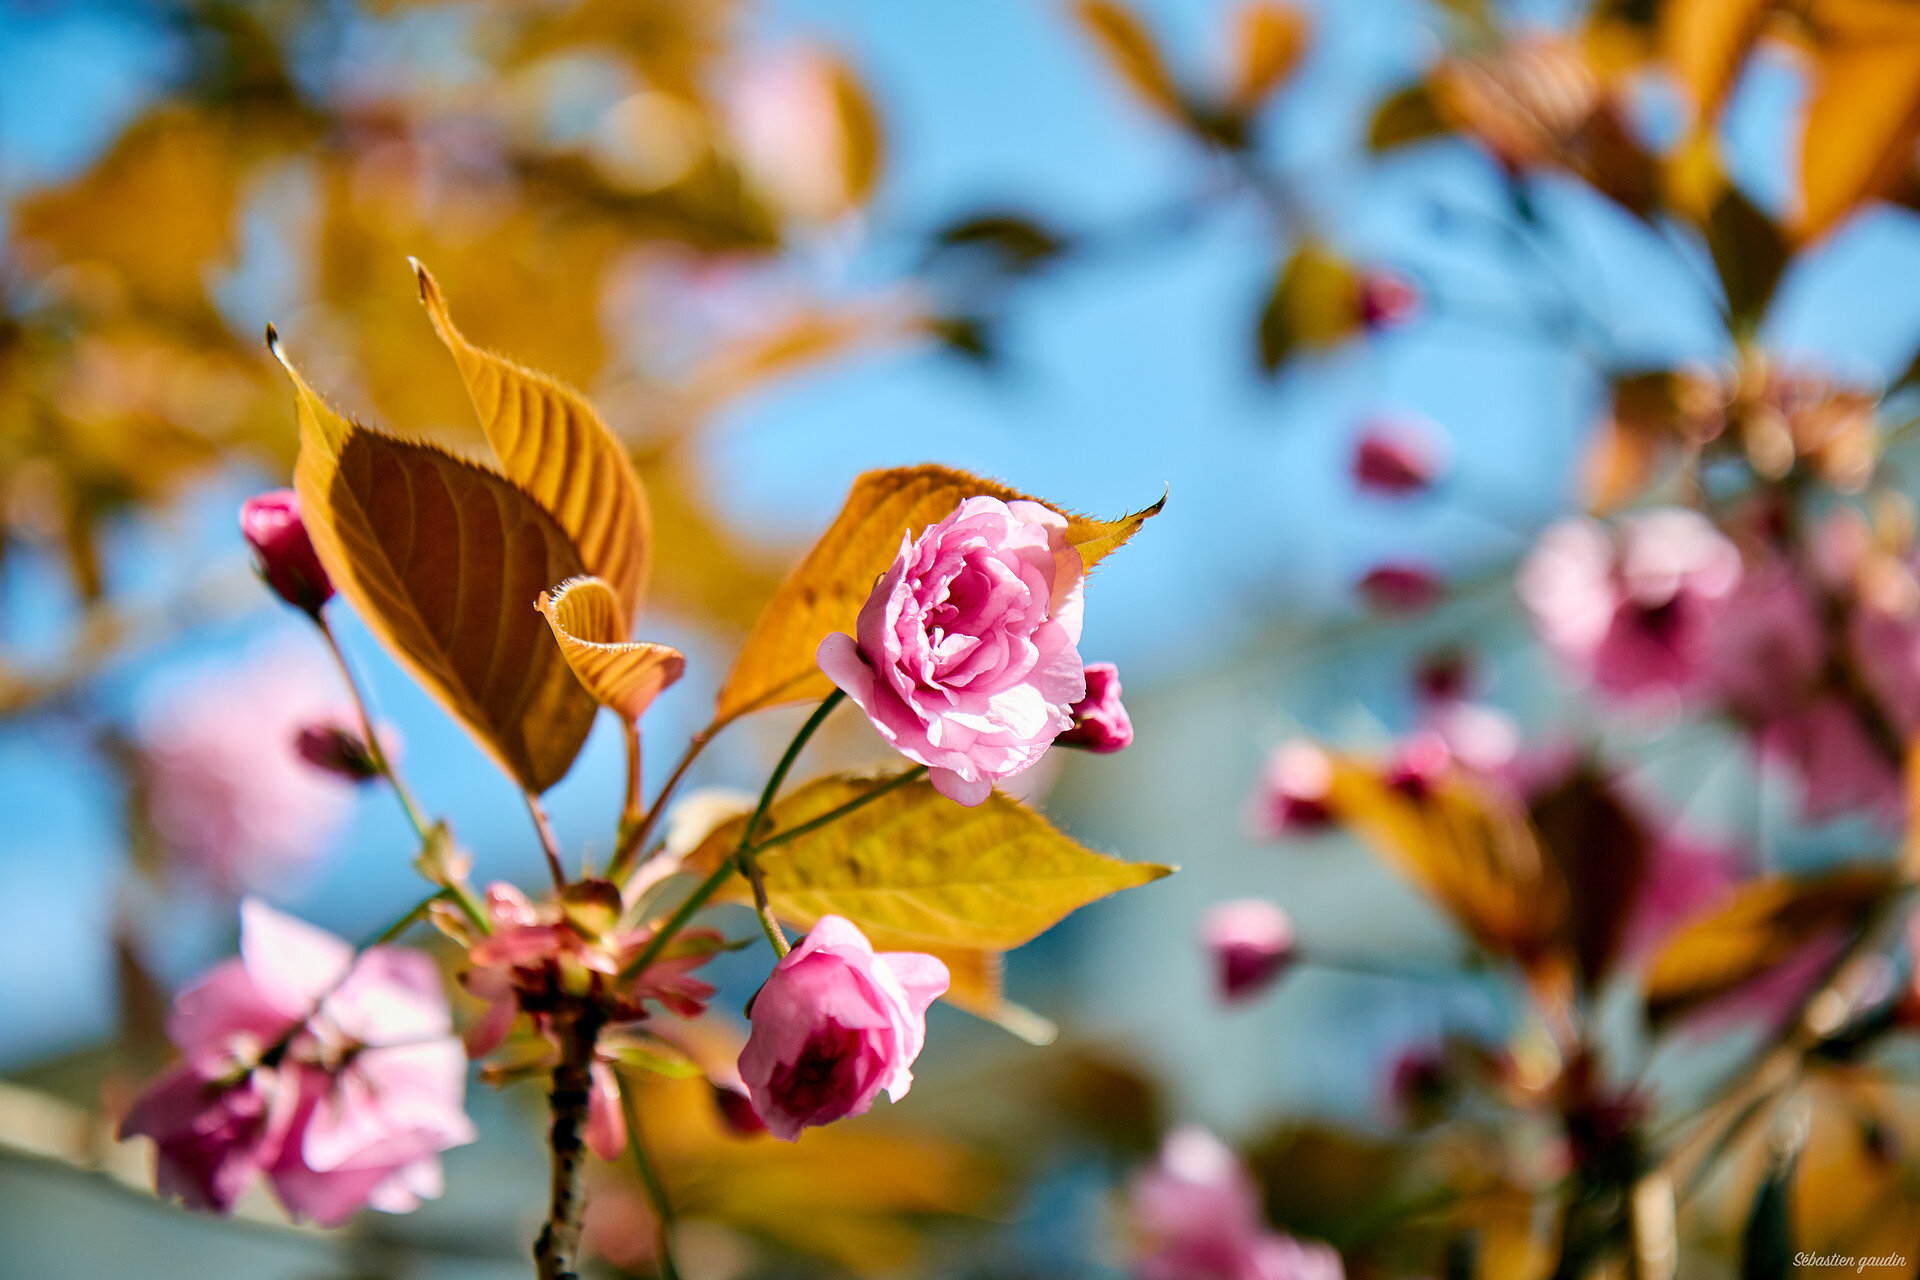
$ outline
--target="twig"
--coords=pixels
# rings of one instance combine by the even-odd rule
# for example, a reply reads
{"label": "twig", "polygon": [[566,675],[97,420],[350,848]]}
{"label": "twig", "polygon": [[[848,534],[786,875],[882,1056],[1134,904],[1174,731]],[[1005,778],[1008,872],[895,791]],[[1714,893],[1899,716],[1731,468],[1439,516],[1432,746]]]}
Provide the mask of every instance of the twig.
{"label": "twig", "polygon": [[523,795],[540,840],[556,889],[563,889],[567,887],[568,879],[561,861],[557,840],[547,815],[537,797],[530,791],[525,791]]}
{"label": "twig", "polygon": [[577,1261],[583,1206],[584,1136],[591,1096],[591,1070],[595,1046],[605,1015],[597,1008],[587,1003],[558,1028],[562,1060],[554,1068],[549,1099],[552,1117],[549,1139],[551,1162],[549,1213],[533,1249],[539,1280],[578,1280]]}

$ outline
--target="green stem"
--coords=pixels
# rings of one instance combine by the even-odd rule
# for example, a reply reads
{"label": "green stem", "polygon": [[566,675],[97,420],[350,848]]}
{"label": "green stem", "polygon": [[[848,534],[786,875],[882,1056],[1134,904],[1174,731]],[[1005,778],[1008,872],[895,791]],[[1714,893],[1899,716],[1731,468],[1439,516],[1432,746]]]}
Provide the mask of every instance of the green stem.
{"label": "green stem", "polygon": [[749,851],[755,855],[824,827],[854,811],[905,785],[924,777],[928,771],[925,766],[916,766],[889,779],[872,790],[817,817],[788,829],[773,834],[753,845]]}
{"label": "green stem", "polygon": [[647,1151],[630,1088],[621,1088],[620,1096],[635,1166],[655,1214],[657,1225],[656,1244],[658,1267],[662,1280],[680,1280],[673,1249],[675,1218],[671,1203],[661,1178]]}
{"label": "green stem", "polygon": [[763,788],[754,811],[744,826],[732,859],[751,886],[760,923],[769,942],[778,956],[784,957],[792,950],[771,908],[763,879],[756,861],[753,839],[785,780],[809,740],[846,695],[838,689],[825,698],[792,739]]}
{"label": "green stem", "polygon": [[425,841],[428,835],[428,826],[417,803],[380,743],[368,703],[345,652],[324,613],[316,613],[315,620],[332,655],[341,672],[356,710],[369,758],[390,786],[419,839]]}

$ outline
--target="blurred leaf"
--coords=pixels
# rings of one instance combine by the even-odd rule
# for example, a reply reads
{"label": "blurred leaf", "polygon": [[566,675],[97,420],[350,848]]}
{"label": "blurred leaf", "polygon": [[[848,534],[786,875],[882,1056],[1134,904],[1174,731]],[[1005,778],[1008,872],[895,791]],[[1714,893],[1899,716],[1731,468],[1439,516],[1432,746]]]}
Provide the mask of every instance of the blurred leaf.
{"label": "blurred leaf", "polygon": [[1580,768],[1550,792],[1531,802],[1530,816],[1545,855],[1565,885],[1568,898],[1568,940],[1582,985],[1588,991],[1596,990],[1611,971],[1647,875],[1652,839],[1637,815],[1624,804],[1614,788],[1590,768]]}
{"label": "blurred leaf", "polygon": [[[778,915],[804,929],[824,915],[840,914],[866,930],[921,950],[930,946],[1003,950],[1024,944],[1080,906],[1171,873],[1168,867],[1121,862],[1086,849],[1051,826],[1043,817],[999,792],[971,809],[944,798],[924,778],[900,787],[826,825],[762,852],[757,859],[769,898]],[[890,781],[883,776],[843,774],[813,780],[774,803],[761,841],[829,813]],[[712,869],[731,857],[746,821],[734,818],[711,833],[686,860],[690,870]]]}
{"label": "blurred leaf", "polygon": [[1291,5],[1271,0],[1244,0],[1231,14],[1230,56],[1231,62],[1225,105],[1243,117],[1257,112],[1268,97],[1290,77],[1307,46],[1310,27],[1307,17]]}
{"label": "blurred leaf", "polygon": [[414,261],[422,300],[440,337],[454,357],[488,441],[506,476],[531,494],[569,536],[588,570],[612,589],[619,601],[612,641],[624,640],[644,597],[650,567],[651,529],[647,497],[627,451],[583,397],[552,379],[472,346],[454,325],[434,279],[424,266]]}
{"label": "blurred leaf", "polygon": [[335,584],[390,652],[462,722],[503,769],[530,791],[543,792],[567,772],[590,728],[596,705],[572,674],[532,605],[551,584],[582,574],[584,566],[566,534],[534,499],[506,479],[430,445],[406,441],[350,423],[314,394],[274,340],[273,346],[295,387],[302,439],[295,480],[312,540]]}
{"label": "blurred leaf", "polygon": [[1384,98],[1375,108],[1369,128],[1367,146],[1376,153],[1445,135],[1451,131],[1449,123],[1439,110],[1430,88],[1424,83],[1417,83],[1398,90]]}
{"label": "blurred leaf", "polygon": [[1749,330],[1760,322],[1791,257],[1791,248],[1781,228],[1737,188],[1728,185],[1712,208],[1706,231],[1713,260],[1727,297],[1729,314],[1737,330]]}
{"label": "blurred leaf", "polygon": [[[968,497],[985,494],[1006,501],[1038,499],[970,474],[934,465],[869,472],[857,478],[839,515],[768,603],[747,638],[717,698],[716,723],[724,723],[749,712],[783,703],[827,696],[834,687],[818,669],[815,654],[822,639],[834,632],[852,633],[874,583],[895,559],[904,536],[915,536],[952,513]],[[1161,502],[1112,523],[1068,514],[1068,543],[1077,546],[1088,569],[1123,543],[1165,502]]]}
{"label": "blurred leaf", "polygon": [[1788,1280],[1796,1273],[1791,1204],[1791,1190],[1798,1162],[1797,1153],[1775,1161],[1758,1187],[1742,1233],[1740,1280]]}
{"label": "blurred leaf", "polygon": [[1379,773],[1348,759],[1337,759],[1327,803],[1334,815],[1425,891],[1486,949],[1546,973],[1564,937],[1568,908],[1563,885],[1547,866],[1524,813],[1506,796],[1457,771],[1418,794],[1394,786]]}
{"label": "blurred leaf", "polygon": [[1801,148],[1801,210],[1796,230],[1803,239],[1815,238],[1844,220],[1862,201],[1894,192],[1912,172],[1914,143],[1920,136],[1920,10],[1904,5],[1907,17],[1897,25],[1829,27],[1814,54],[1811,94]]}
{"label": "blurred leaf", "polygon": [[836,58],[830,61],[829,81],[841,133],[842,182],[849,209],[859,207],[870,198],[878,182],[884,158],[884,142],[878,113],[862,81],[846,61]]}
{"label": "blurred leaf", "polygon": [[686,660],[679,651],[661,644],[623,641],[625,609],[611,587],[597,577],[569,579],[550,592],[541,592],[537,604],[574,675],[600,705],[610,708],[630,723],[637,722],[655,697],[683,675]]}
{"label": "blurred leaf", "polygon": [[971,260],[984,255],[998,273],[1013,276],[1029,274],[1058,258],[1068,247],[1066,236],[1021,212],[984,212],[956,221],[937,231],[923,261],[931,265],[964,253]]}
{"label": "blurred leaf", "polygon": [[1267,375],[1274,375],[1301,350],[1323,350],[1339,345],[1361,331],[1361,318],[1358,303],[1358,276],[1350,264],[1319,242],[1304,241],[1281,267],[1264,305],[1258,325],[1258,351],[1260,367]]}
{"label": "blurred leaf", "polygon": [[1658,8],[1658,32],[1661,52],[1692,101],[1696,114],[1695,129],[1708,129],[1717,118],[1747,56],[1759,36],[1767,14],[1775,5],[1775,0],[1665,0]]}
{"label": "blurred leaf", "polygon": [[1652,962],[1645,981],[1648,1018],[1656,1024],[1666,1022],[1716,998],[1731,993],[1785,961],[1810,942],[1830,933],[1857,926],[1868,908],[1891,889],[1896,880],[1888,870],[1872,867],[1848,869],[1806,879],[1770,875],[1742,885],[1724,907],[1680,929]]}
{"label": "blurred leaf", "polygon": [[1149,106],[1173,121],[1185,123],[1189,117],[1183,94],[1165,62],[1150,30],[1130,8],[1113,0],[1075,0],[1073,14],[1118,77]]}

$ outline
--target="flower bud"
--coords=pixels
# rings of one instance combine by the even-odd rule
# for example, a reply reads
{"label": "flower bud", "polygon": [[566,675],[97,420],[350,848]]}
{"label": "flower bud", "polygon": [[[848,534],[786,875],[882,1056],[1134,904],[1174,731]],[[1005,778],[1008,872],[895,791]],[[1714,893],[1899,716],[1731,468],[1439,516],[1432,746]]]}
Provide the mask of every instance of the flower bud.
{"label": "flower bud", "polygon": [[768,1132],[767,1125],[755,1111],[751,1100],[743,1085],[710,1080],[712,1096],[717,1110],[726,1129],[735,1136],[744,1138],[757,1136]]}
{"label": "flower bud", "polygon": [[1121,701],[1121,686],[1116,665],[1109,663],[1096,663],[1085,666],[1087,695],[1070,709],[1075,725],[1055,740],[1057,745],[1077,746],[1095,753],[1113,753],[1125,748],[1133,742],[1133,730],[1130,719]]}
{"label": "flower bud", "polygon": [[1306,739],[1293,739],[1279,745],[1270,756],[1257,794],[1252,824],[1258,834],[1273,838],[1289,833],[1319,829],[1329,825],[1332,817],[1328,802],[1333,778],[1332,762],[1323,749]]}
{"label": "flower bud", "polygon": [[1432,486],[1441,468],[1439,439],[1435,432],[1410,422],[1383,420],[1368,424],[1357,439],[1352,460],[1352,472],[1355,482],[1362,492],[1387,497],[1405,497],[1425,491]]}
{"label": "flower bud", "polygon": [[368,744],[358,732],[336,722],[315,722],[301,728],[295,738],[295,750],[308,765],[351,782],[361,783],[379,776],[381,770]]}
{"label": "flower bud", "polygon": [[1421,566],[1403,563],[1386,563],[1371,569],[1359,582],[1359,591],[1368,604],[1379,611],[1389,613],[1412,613],[1421,611],[1437,603],[1443,592],[1442,583],[1432,571]]}
{"label": "flower bud", "polygon": [[1371,332],[1399,326],[1412,319],[1419,309],[1422,300],[1419,288],[1403,275],[1386,269],[1372,268],[1360,272],[1357,287],[1357,309],[1362,325]]}
{"label": "flower bud", "polygon": [[317,618],[319,611],[334,593],[332,584],[315,551],[300,514],[297,496],[292,490],[279,490],[250,497],[243,505],[240,518],[242,533],[255,552],[257,569],[270,588],[285,601]]}
{"label": "flower bud", "polygon": [[1261,899],[1238,899],[1221,902],[1209,910],[1201,925],[1201,939],[1213,956],[1218,991],[1222,1000],[1230,1003],[1245,1000],[1269,987],[1295,958],[1295,943],[1291,922],[1280,908]]}

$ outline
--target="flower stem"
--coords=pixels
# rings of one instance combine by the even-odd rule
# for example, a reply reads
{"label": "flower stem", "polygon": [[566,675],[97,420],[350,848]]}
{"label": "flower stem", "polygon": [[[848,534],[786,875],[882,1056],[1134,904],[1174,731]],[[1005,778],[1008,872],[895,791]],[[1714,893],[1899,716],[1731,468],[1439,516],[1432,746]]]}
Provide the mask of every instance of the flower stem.
{"label": "flower stem", "polygon": [[783,957],[792,950],[771,908],[762,875],[755,859],[754,836],[783,784],[806,744],[844,697],[844,692],[837,689],[826,697],[800,728],[776,765],[761,793],[754,811],[744,826],[734,854],[734,861],[751,886],[761,926],[777,955]]}
{"label": "flower stem", "polygon": [[417,837],[423,841],[428,837],[428,826],[417,803],[384,750],[376,733],[368,702],[334,630],[323,612],[315,612],[314,619],[341,673],[355,707],[370,760],[392,789]]}
{"label": "flower stem", "polygon": [[552,1118],[549,1139],[551,1162],[549,1216],[533,1248],[539,1280],[578,1280],[577,1263],[583,1206],[584,1137],[591,1094],[591,1071],[595,1046],[605,1014],[588,1003],[557,1027],[562,1057],[553,1070],[550,1104]]}
{"label": "flower stem", "polygon": [[915,766],[885,781],[872,790],[825,813],[791,828],[772,834],[752,846],[749,852],[757,854],[829,825],[850,813],[901,787],[926,776],[928,769],[924,766]]}
{"label": "flower stem", "polygon": [[642,743],[638,723],[630,720],[623,723],[623,731],[626,754],[626,787],[620,823],[622,833],[641,820]]}
{"label": "flower stem", "polygon": [[680,1280],[674,1254],[673,1236],[675,1225],[675,1216],[665,1187],[645,1145],[631,1088],[622,1088],[620,1096],[635,1165],[655,1215],[657,1225],[656,1250],[658,1269],[663,1280]]}
{"label": "flower stem", "polygon": [[[635,823],[622,822],[623,832],[608,867],[608,878],[624,886],[638,862],[639,853],[665,813],[667,805],[691,766],[718,731],[720,725],[709,726],[693,736],[650,809]],[[636,778],[629,785],[637,786]]]}
{"label": "flower stem", "polygon": [[523,793],[531,817],[534,824],[556,889],[565,889],[568,882],[566,873],[562,864],[556,837],[546,812],[536,796],[530,790]]}

